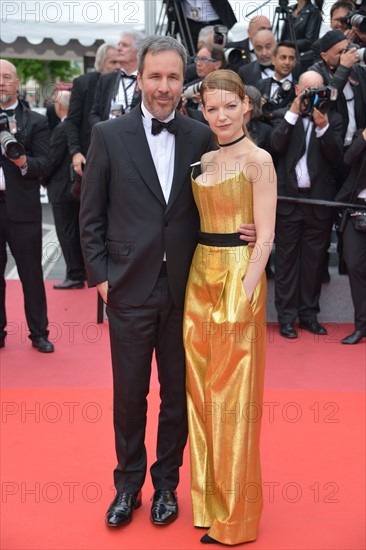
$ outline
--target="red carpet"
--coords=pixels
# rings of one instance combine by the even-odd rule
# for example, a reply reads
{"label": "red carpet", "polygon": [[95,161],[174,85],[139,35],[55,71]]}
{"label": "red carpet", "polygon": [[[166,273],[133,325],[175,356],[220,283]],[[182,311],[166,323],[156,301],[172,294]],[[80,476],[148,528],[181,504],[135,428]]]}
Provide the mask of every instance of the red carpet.
{"label": "red carpet", "polygon": [[[104,526],[104,514],[113,497],[112,472],[115,465],[111,406],[112,398],[107,322],[98,327],[95,323],[96,315],[95,290],[57,292],[47,283],[51,337],[55,342],[56,354],[44,355],[32,349],[25,337],[22,295],[19,283],[11,280],[7,287],[8,318],[12,331],[0,356],[2,389],[1,446],[1,550],[60,549],[190,549],[203,548],[199,541],[204,531],[192,527],[189,487],[189,462],[187,453],[179,488],[180,517],[168,528],[156,528],[148,521],[152,489],[149,476],[143,489],[143,507],[135,512],[133,524],[112,532]],[[319,338],[306,333],[295,343],[280,338],[276,327],[270,327],[268,339],[268,359],[262,437],[262,458],[264,501],[265,505],[258,540],[247,547],[270,550],[281,549],[353,550],[365,548],[365,409],[364,390],[365,344],[349,347],[340,345],[338,340],[351,330],[351,326],[338,326],[336,338]],[[154,372],[149,402],[147,449],[150,462],[154,460],[156,423],[158,408],[158,385]]]}

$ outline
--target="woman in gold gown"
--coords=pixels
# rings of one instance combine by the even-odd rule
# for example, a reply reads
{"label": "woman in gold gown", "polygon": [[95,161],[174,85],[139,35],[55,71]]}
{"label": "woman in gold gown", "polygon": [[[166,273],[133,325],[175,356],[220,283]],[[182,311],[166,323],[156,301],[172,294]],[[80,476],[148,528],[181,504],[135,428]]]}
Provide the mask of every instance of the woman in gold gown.
{"label": "woman in gold gown", "polygon": [[[210,529],[200,540],[204,543],[218,542],[233,545],[256,539],[262,506],[262,494],[259,446],[266,344],[265,317],[266,287],[265,268],[273,243],[276,202],[276,178],[270,155],[255,145],[247,134],[243,118],[248,108],[248,100],[241,80],[233,71],[219,70],[207,75],[201,87],[202,111],[216,137],[219,149],[203,156],[201,160],[201,174],[192,180],[193,192],[200,216],[200,238],[193,260],[187,287],[184,320],[184,337],[187,367],[187,390],[191,467],[191,486],[194,521],[195,526]],[[238,228],[241,223],[254,223],[256,228],[257,240],[254,248],[248,247],[239,237]]]}

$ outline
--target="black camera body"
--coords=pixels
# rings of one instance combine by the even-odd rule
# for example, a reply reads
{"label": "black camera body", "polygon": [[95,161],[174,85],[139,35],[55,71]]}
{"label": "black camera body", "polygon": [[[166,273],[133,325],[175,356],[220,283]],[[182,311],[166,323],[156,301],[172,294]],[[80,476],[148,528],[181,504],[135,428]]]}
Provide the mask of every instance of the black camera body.
{"label": "black camera body", "polygon": [[[288,98],[290,102],[295,96],[294,88],[294,84],[289,80],[285,80],[279,88],[278,92],[275,97],[270,98],[265,95],[263,96],[266,101],[262,107],[262,115],[263,119],[267,120],[271,120],[274,111],[283,107],[284,107],[283,101]],[[290,91],[293,90],[293,94],[290,97]]]}
{"label": "black camera body", "polygon": [[362,0],[358,2],[355,2],[356,7],[361,9],[351,10],[346,17],[340,18],[340,22],[344,23],[349,28],[355,27],[362,33],[366,34],[366,0]]}
{"label": "black camera body", "polygon": [[9,119],[6,113],[0,113],[0,143],[7,157],[12,160],[16,160],[25,154],[25,150],[22,144],[18,142],[10,130]]}
{"label": "black camera body", "polygon": [[222,25],[215,25],[214,28],[214,40],[213,38],[214,43],[220,46],[224,46],[226,43],[228,29],[226,26]]}
{"label": "black camera body", "polygon": [[312,114],[314,107],[323,113],[325,113],[331,106],[333,102],[337,100],[338,94],[337,89],[330,86],[318,86],[320,87],[306,89],[300,98],[299,105],[300,113],[304,115]]}

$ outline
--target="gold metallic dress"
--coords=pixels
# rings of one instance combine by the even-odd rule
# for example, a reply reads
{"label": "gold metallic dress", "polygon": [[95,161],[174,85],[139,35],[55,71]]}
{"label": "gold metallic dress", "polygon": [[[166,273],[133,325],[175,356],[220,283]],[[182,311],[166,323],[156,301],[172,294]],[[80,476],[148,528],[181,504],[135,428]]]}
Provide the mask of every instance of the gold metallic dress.
{"label": "gold metallic dress", "polygon": [[[192,263],[187,287],[184,320],[184,338],[187,367],[187,390],[191,468],[191,485],[194,526],[209,528],[208,535],[219,542],[231,545],[256,539],[262,507],[262,491],[259,446],[265,359],[265,319],[266,279],[264,273],[249,303],[241,283],[250,261],[255,261],[255,250],[246,246],[214,246],[198,243]],[[241,223],[253,223],[252,186],[240,171],[233,177],[211,186],[203,185],[192,179],[193,192],[200,215],[201,232],[216,234],[234,234]]]}

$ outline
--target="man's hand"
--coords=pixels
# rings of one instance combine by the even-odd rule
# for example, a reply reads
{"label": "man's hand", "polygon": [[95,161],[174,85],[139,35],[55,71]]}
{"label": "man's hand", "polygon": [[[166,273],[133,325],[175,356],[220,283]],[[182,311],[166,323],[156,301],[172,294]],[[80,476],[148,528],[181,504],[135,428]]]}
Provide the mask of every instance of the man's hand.
{"label": "man's hand", "polygon": [[340,56],[340,65],[341,65],[347,68],[351,68],[357,61],[358,59],[357,52],[357,48],[351,48],[351,49],[343,51]]}
{"label": "man's hand", "polygon": [[83,165],[85,165],[86,161],[85,157],[82,153],[78,152],[73,155],[72,160],[72,164],[75,171],[80,177],[83,175]]}
{"label": "man's hand", "polygon": [[328,115],[325,113],[323,113],[314,107],[312,115],[314,122],[314,123],[319,129],[323,129],[324,128],[329,124]]}
{"label": "man's hand", "polygon": [[20,168],[27,164],[27,159],[26,155],[22,155],[17,159],[16,160],[8,157],[7,155],[7,157],[12,163]]}
{"label": "man's hand", "polygon": [[108,282],[109,281],[105,281],[97,285],[96,286],[96,287],[103,300],[103,302],[107,304],[108,283]]}
{"label": "man's hand", "polygon": [[297,97],[295,98],[290,107],[289,110],[291,112],[298,115],[300,114],[300,101],[301,93],[298,93]]}
{"label": "man's hand", "polygon": [[248,246],[252,246],[253,247],[256,243],[256,238],[257,238],[256,234],[255,225],[253,224],[241,224],[238,230],[241,235],[240,234],[240,239],[248,242]]}

